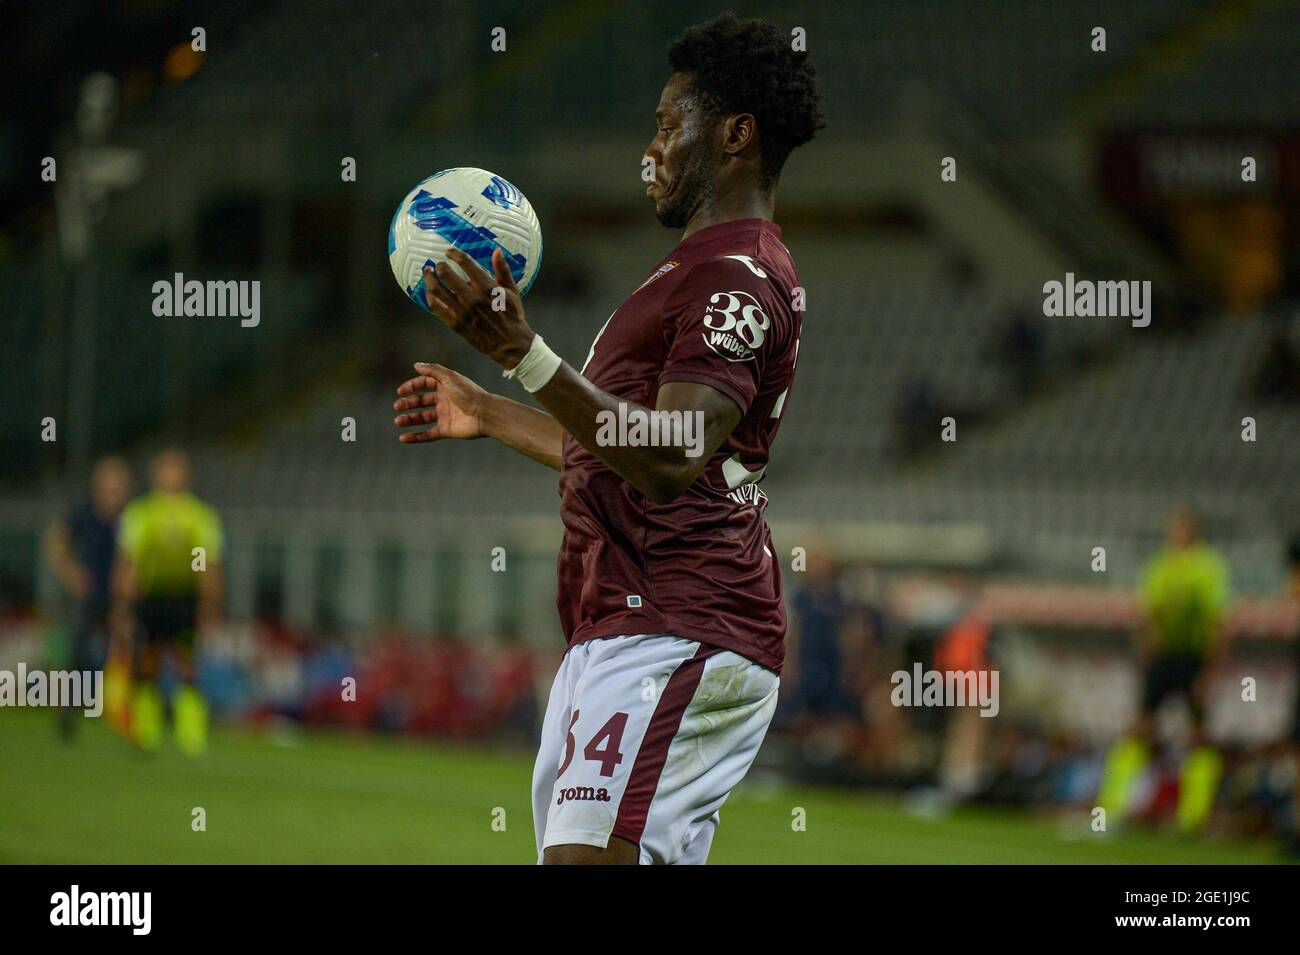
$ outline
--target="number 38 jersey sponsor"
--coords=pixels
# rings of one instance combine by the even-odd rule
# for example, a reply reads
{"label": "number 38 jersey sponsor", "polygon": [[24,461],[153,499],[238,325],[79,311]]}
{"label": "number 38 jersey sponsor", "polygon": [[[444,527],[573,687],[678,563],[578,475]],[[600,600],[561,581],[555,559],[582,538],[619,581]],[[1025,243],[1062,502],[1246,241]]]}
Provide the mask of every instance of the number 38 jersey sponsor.
{"label": "number 38 jersey sponsor", "polygon": [[802,293],[794,264],[775,223],[745,218],[702,229],[680,243],[610,317],[593,342],[582,372],[593,384],[617,397],[654,409],[660,388],[672,381],[709,385],[737,404],[742,418],[693,484],[673,503],[654,504],[570,437],[565,438],[560,489],[565,534],[558,562],[558,608],[568,643],[635,633],[667,633],[733,651],[779,673],[786,626],[778,558],[763,516],[767,498],[759,488],[794,378],[802,312]]}

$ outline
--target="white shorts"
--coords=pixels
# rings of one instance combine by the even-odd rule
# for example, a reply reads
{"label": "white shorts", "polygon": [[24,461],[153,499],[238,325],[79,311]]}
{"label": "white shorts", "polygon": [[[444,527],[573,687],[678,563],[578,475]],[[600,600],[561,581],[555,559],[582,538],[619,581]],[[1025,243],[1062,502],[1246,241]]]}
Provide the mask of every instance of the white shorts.
{"label": "white shorts", "polygon": [[642,864],[704,864],[724,801],[752,764],[776,708],[779,679],[775,673],[735,653],[670,635],[632,635],[589,640],[568,649],[550,693],[533,780],[533,805],[539,861],[546,847],[569,844],[605,847],[613,835],[638,845]]}

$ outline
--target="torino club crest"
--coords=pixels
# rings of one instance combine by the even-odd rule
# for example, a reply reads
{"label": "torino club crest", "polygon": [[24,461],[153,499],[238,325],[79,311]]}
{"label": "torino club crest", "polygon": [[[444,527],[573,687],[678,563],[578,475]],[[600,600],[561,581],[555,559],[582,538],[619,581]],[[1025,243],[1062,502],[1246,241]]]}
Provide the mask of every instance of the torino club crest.
{"label": "torino club crest", "polygon": [[721,357],[732,362],[751,361],[763,343],[771,322],[754,296],[747,292],[746,291],[717,292],[711,296],[704,317],[704,341],[709,348]]}

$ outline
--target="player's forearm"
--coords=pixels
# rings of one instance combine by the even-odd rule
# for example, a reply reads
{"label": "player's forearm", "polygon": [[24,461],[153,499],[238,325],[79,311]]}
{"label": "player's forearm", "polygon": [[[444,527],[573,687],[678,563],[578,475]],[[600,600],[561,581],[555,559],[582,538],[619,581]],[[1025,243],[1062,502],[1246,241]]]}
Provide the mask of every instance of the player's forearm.
{"label": "player's forearm", "polygon": [[480,417],[482,427],[486,435],[499,441],[514,450],[540,463],[557,470],[561,470],[563,442],[565,430],[555,418],[545,412],[501,396],[494,395],[488,400]]}
{"label": "player's forearm", "polygon": [[649,415],[652,410],[609,394],[594,385],[566,363],[561,363],[551,380],[534,395],[562,427],[581,445],[622,477],[637,490],[656,503],[666,503],[675,499],[697,477],[703,463],[687,457],[683,447],[634,445],[624,442],[601,442],[596,439],[600,428],[598,417],[603,411],[618,416],[620,405],[624,406],[625,414]]}

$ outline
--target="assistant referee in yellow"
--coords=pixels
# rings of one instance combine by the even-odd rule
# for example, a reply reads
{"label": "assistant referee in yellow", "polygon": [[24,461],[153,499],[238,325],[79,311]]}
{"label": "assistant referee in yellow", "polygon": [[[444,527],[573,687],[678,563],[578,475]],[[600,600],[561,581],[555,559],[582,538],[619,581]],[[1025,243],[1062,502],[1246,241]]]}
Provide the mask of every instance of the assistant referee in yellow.
{"label": "assistant referee in yellow", "polygon": [[[185,453],[175,448],[160,452],[151,463],[151,492],[133,501],[123,512],[119,532],[119,552],[115,570],[116,622],[132,634],[133,685],[130,712],[131,737],[143,750],[154,751],[160,746],[169,711],[178,749],[193,756],[206,749],[208,708],[196,685],[195,655],[197,632],[219,621],[222,596],[223,531],[216,511],[191,493],[191,466]],[[167,705],[158,682],[163,661],[170,656],[179,684]]]}
{"label": "assistant referee in yellow", "polygon": [[1139,654],[1145,668],[1144,690],[1135,732],[1112,748],[1106,763],[1100,797],[1102,806],[1122,819],[1131,812],[1136,783],[1149,764],[1156,737],[1153,717],[1165,698],[1175,694],[1184,697],[1192,718],[1191,749],[1182,760],[1178,789],[1177,824],[1182,831],[1199,830],[1210,817],[1221,774],[1222,758],[1204,735],[1205,706],[1210,684],[1226,655],[1227,637],[1224,627],[1230,596],[1229,571],[1224,559],[1202,539],[1198,518],[1188,507],[1178,507],[1169,516],[1166,547],[1145,566],[1138,591],[1145,619],[1137,634]]}

